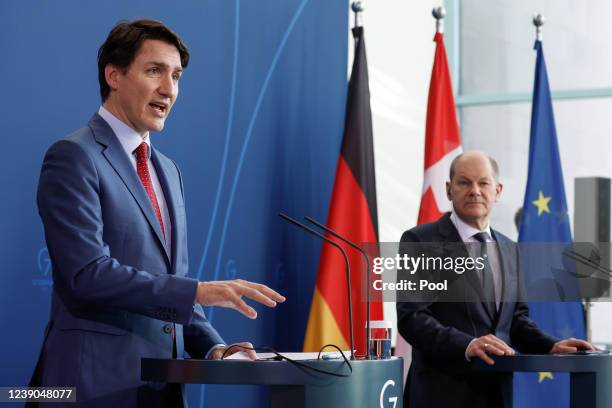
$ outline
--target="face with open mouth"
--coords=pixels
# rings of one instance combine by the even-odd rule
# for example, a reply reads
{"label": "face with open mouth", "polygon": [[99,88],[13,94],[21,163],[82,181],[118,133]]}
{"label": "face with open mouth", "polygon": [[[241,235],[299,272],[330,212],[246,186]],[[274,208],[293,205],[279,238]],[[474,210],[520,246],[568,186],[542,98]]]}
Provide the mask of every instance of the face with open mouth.
{"label": "face with open mouth", "polygon": [[175,46],[160,40],[145,40],[131,65],[124,72],[111,66],[107,66],[107,81],[111,89],[111,93],[105,103],[105,107],[121,120],[141,135],[151,131],[162,131],[165,121],[178,95],[179,81],[182,71],[180,55]]}

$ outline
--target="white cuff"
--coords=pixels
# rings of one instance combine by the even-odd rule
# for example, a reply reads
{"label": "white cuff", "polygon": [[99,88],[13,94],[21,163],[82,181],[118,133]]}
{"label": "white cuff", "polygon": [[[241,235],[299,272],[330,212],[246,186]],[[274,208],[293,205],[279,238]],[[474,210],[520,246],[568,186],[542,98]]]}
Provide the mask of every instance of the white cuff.
{"label": "white cuff", "polygon": [[206,359],[211,359],[209,358],[213,351],[214,351],[219,348],[223,347],[227,347],[225,346],[227,345],[219,343],[221,344],[216,344],[210,348],[208,352],[206,353],[205,358]]}

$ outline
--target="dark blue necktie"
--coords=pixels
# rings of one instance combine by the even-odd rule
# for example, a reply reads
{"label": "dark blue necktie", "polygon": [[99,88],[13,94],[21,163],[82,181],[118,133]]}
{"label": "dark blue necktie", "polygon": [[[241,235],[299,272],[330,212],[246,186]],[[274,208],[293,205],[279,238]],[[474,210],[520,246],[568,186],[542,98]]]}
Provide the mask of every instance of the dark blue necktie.
{"label": "dark blue necktie", "polygon": [[496,309],[495,298],[495,292],[492,269],[489,260],[489,256],[487,250],[487,243],[488,234],[484,232],[480,232],[471,236],[480,243],[476,244],[479,251],[479,256],[484,257],[484,267],[481,274],[481,282],[484,294],[484,298],[483,301],[487,309],[488,309],[492,316],[495,316]]}

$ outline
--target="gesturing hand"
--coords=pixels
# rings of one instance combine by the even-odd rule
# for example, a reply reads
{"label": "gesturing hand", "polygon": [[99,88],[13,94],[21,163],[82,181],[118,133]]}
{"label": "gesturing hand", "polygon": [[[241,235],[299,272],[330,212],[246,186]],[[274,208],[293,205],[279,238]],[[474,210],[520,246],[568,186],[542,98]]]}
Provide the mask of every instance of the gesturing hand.
{"label": "gesturing hand", "polygon": [[221,281],[199,282],[197,290],[196,299],[197,303],[207,306],[220,306],[234,309],[252,319],[257,318],[257,312],[241,298],[244,296],[270,307],[275,307],[278,302],[284,302],[286,298],[265,285],[251,282],[239,279],[228,281]]}
{"label": "gesturing hand", "polygon": [[507,355],[515,355],[515,351],[502,340],[491,334],[474,339],[469,345],[465,354],[469,357],[477,357],[481,359],[486,363],[490,365],[494,365],[494,360],[488,355],[496,355],[500,356]]}

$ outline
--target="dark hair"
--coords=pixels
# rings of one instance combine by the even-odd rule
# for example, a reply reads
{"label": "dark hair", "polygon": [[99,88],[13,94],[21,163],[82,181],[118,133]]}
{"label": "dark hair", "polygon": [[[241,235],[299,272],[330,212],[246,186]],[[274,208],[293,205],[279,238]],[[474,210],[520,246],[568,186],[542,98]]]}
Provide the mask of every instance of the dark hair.
{"label": "dark hair", "polygon": [[521,232],[520,231],[520,227],[522,215],[522,207],[519,207],[516,211],[514,217],[514,223],[516,227],[517,231]]}
{"label": "dark hair", "polygon": [[[459,159],[463,157],[464,153],[461,153],[453,159],[450,166],[449,175],[449,179],[451,182],[454,176],[456,163]],[[499,177],[499,167],[495,159],[488,155],[486,155],[491,165],[494,174],[494,178],[497,180]]]}
{"label": "dark hair", "polygon": [[105,69],[106,65],[111,64],[125,71],[134,60],[137,54],[145,40],[160,40],[175,46],[180,54],[181,64],[183,68],[187,67],[189,60],[189,52],[186,46],[176,33],[162,23],[156,20],[144,19],[139,20],[125,21],[121,21],[113,27],[106,40],[99,49],[98,54],[98,76],[100,88],[100,94],[103,102],[107,99],[110,93],[110,88],[106,81],[105,74]]}

